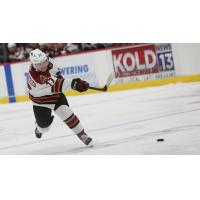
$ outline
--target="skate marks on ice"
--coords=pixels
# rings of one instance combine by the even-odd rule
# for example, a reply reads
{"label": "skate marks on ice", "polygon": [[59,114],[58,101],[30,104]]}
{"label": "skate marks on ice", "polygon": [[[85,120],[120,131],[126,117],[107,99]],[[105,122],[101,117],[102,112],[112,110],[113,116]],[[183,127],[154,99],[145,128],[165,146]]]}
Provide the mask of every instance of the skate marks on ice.
{"label": "skate marks on ice", "polygon": [[[57,155],[74,154],[80,154],[78,153],[84,154],[85,151],[88,155],[89,154],[96,150],[101,149],[112,147],[123,144],[128,143],[134,144],[132,146],[134,149],[134,145],[137,145],[137,142],[140,141],[147,139],[148,140],[150,145],[156,143],[156,139],[158,136],[165,137],[168,135],[178,134],[182,134],[184,131],[195,130],[193,129],[198,129],[200,128],[200,124],[192,124],[194,125],[190,125],[175,127],[172,128],[155,131],[145,132],[138,135],[132,136],[127,137],[123,138],[114,139],[102,142],[94,141],[93,142],[91,145],[87,146],[77,147],[69,149],[62,151],[54,152],[53,154]],[[135,130],[131,128],[130,128],[133,132]],[[145,145],[148,145],[148,143],[145,143]]]}
{"label": "skate marks on ice", "polygon": [[[126,130],[131,129],[132,132],[136,131],[137,134],[137,129],[140,129],[140,126],[136,127],[137,123],[141,123],[153,120],[162,119],[160,118],[170,117],[183,114],[199,111],[200,109],[196,109],[194,110],[188,110],[180,112],[176,112],[168,114],[162,115],[157,115],[144,119],[139,120],[135,120],[119,124],[113,124],[113,125],[86,131],[90,134],[91,132],[94,136],[94,140],[95,138],[95,134],[96,134],[103,131],[103,133],[110,132],[108,131],[112,129],[117,132],[119,127],[124,129],[122,130]],[[89,149],[93,149],[104,148],[128,142],[132,142],[134,140],[140,140],[145,138],[143,137],[151,136],[155,134],[158,134],[170,132],[177,130],[185,130],[188,128],[195,128],[199,126],[200,126],[200,124],[195,124],[193,125],[185,126],[170,128],[172,129],[166,129],[153,132],[149,132],[141,134],[137,136],[133,136],[125,138],[111,140],[103,142],[97,143],[93,142],[94,146],[93,147],[89,147]],[[10,149],[15,149],[20,148],[26,146],[30,146],[36,144],[48,143],[50,141],[61,139],[69,137],[75,137],[75,135],[73,134],[67,134],[69,135],[64,135],[56,137],[29,142],[13,145],[1,147],[0,150],[3,154],[3,151]],[[62,152],[55,152],[51,151],[51,154],[59,154],[68,153],[66,154],[75,153],[79,153],[88,150],[88,147],[82,146],[84,147],[79,147],[72,149],[67,149],[66,151]],[[127,125],[134,125],[134,127],[127,128],[126,129]]]}
{"label": "skate marks on ice", "polygon": [[193,101],[195,102],[188,103],[191,104],[200,104],[200,101]]}
{"label": "skate marks on ice", "polygon": [[0,128],[0,133],[4,132],[6,130],[4,128]]}
{"label": "skate marks on ice", "polygon": [[[199,127],[200,105],[191,102],[199,102],[200,84],[198,84],[178,86],[163,87],[146,89],[139,91],[131,91],[111,93],[91,96],[91,98],[85,97],[81,97],[81,105],[78,97],[74,98],[72,102],[72,107],[77,108],[78,113],[82,114],[82,118],[86,116],[87,127],[91,129],[87,130],[93,139],[93,147],[88,147],[79,142],[73,134],[65,134],[60,124],[46,137],[39,140],[35,138],[29,127],[31,125],[32,117],[31,104],[23,104],[11,105],[6,107],[2,106],[0,113],[0,126],[0,154],[89,154],[130,153],[135,154],[153,153],[165,152],[163,153],[173,152],[169,150],[164,152],[164,148],[166,144],[173,146],[183,145],[177,150],[185,152],[184,145],[190,145],[189,148],[194,147],[196,152],[200,154],[200,139],[198,135]],[[98,118],[87,118],[87,115],[93,114],[96,109],[102,119],[102,125],[97,122]],[[22,129],[18,127],[19,120],[26,122],[26,127]],[[165,138],[165,142],[157,143],[156,141],[157,137]],[[152,145],[160,146],[159,151],[151,150]],[[105,106],[109,114],[105,115],[102,111]],[[61,132],[56,137],[57,127]],[[109,117],[111,119],[106,123],[105,117]],[[128,148],[132,149],[136,147],[137,151],[132,150],[130,152]],[[14,123],[14,128],[8,125]],[[93,112],[89,109],[92,104]],[[187,144],[187,139],[191,141]],[[168,138],[171,134],[173,137]],[[19,112],[22,108],[23,112]],[[17,111],[12,113],[13,110]]]}
{"label": "skate marks on ice", "polygon": [[[164,133],[173,133],[173,131],[177,131],[179,130],[181,131],[189,129],[196,128],[200,126],[200,124],[195,124],[193,125],[183,126],[160,130],[152,132],[150,132],[142,133],[137,136],[132,136],[125,138],[109,140],[104,142],[95,143],[95,141],[93,142],[94,146],[89,148],[85,146],[81,147],[71,148],[73,149],[67,149],[63,151],[57,152],[53,152],[51,148],[51,154],[61,154],[66,153],[66,154],[83,152],[88,150],[96,149],[105,148],[118,145],[120,144],[144,139],[144,137],[150,137],[154,135],[158,135]],[[119,124],[113,124],[113,125],[86,131],[90,134],[91,132],[94,136],[94,141],[95,139],[95,134],[96,134],[103,131],[103,133],[110,132],[108,131],[112,129],[117,132],[118,132],[118,128],[123,128],[124,132],[126,130],[132,131],[137,133],[137,129],[140,129],[140,126],[136,127],[136,125],[145,122],[153,120],[161,119],[162,118],[171,117],[188,113],[195,112],[199,111],[200,109],[194,109],[192,110],[188,110],[180,112],[176,112],[168,114],[160,115],[156,115],[151,117],[147,117],[146,119],[135,120]],[[15,149],[20,148],[26,146],[30,146],[36,144],[44,144],[54,140],[63,139],[69,137],[75,137],[73,133],[68,135],[64,135],[56,137],[54,137],[46,139],[44,138],[40,140],[29,142],[13,145],[1,147],[0,150],[3,154],[3,151],[10,149]],[[127,125],[134,125],[134,127],[127,128]]]}

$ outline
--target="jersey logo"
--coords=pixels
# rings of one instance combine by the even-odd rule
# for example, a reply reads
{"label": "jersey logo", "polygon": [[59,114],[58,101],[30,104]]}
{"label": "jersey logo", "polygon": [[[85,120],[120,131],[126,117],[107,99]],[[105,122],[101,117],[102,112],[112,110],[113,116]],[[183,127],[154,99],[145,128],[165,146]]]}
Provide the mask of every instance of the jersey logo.
{"label": "jersey logo", "polygon": [[48,78],[43,75],[40,75],[40,79],[42,84],[43,84],[47,83],[48,79]]}
{"label": "jersey logo", "polygon": [[43,75],[40,75],[40,80],[42,84],[47,84],[51,86],[55,85],[54,84],[54,80],[50,77],[47,77]]}

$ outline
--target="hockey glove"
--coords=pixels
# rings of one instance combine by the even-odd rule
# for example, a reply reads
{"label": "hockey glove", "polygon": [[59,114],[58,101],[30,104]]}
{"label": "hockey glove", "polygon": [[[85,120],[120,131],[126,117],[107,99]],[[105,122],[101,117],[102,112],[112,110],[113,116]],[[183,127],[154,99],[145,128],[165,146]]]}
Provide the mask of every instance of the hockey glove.
{"label": "hockey glove", "polygon": [[71,85],[71,86],[73,90],[78,90],[76,91],[82,92],[87,91],[89,87],[89,83],[85,81],[80,79],[81,78],[76,78],[78,79],[73,79]]}

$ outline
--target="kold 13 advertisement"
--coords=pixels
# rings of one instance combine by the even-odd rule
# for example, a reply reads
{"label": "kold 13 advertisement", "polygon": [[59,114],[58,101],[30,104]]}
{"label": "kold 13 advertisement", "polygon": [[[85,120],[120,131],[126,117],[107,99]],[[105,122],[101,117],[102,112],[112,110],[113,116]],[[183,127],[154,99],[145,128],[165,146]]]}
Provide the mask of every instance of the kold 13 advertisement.
{"label": "kold 13 advertisement", "polygon": [[175,76],[175,71],[173,57],[171,44],[144,44],[142,45],[138,45],[130,47],[112,50],[113,65],[115,73],[116,81],[119,82],[127,82],[140,81],[165,78]]}

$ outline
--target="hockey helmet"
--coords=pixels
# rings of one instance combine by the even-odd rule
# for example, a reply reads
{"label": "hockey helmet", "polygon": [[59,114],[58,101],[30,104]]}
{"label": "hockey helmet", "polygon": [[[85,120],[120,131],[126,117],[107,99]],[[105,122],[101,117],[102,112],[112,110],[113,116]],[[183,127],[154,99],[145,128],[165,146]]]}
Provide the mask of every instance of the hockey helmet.
{"label": "hockey helmet", "polygon": [[34,68],[38,71],[46,71],[48,63],[48,58],[45,53],[38,49],[36,49],[30,52],[30,60]]}

